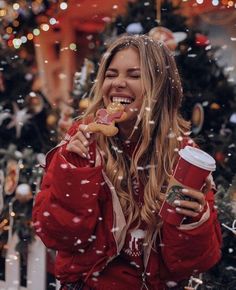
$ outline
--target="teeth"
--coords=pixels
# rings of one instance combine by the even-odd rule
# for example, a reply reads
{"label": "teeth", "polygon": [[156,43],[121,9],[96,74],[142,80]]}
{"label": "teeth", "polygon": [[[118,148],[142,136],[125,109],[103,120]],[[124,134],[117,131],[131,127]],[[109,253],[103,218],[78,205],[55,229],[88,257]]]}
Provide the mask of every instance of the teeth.
{"label": "teeth", "polygon": [[132,100],[130,98],[120,97],[113,97],[112,100],[114,102],[116,102],[128,104],[132,103]]}

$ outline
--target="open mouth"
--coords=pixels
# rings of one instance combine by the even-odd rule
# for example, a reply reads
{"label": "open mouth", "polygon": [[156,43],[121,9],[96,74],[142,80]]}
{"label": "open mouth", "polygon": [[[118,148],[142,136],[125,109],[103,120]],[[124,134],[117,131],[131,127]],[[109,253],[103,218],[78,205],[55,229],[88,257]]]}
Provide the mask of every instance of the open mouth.
{"label": "open mouth", "polygon": [[115,96],[111,98],[112,102],[116,102],[120,103],[125,106],[131,104],[134,100],[132,98],[128,97],[115,97]]}

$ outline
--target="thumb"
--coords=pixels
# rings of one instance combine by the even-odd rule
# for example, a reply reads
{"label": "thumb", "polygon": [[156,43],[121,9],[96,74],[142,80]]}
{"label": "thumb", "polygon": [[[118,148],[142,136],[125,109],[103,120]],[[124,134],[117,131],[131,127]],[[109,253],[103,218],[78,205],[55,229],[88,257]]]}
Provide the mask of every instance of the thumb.
{"label": "thumb", "polygon": [[78,128],[83,132],[87,132],[86,131],[88,127],[88,125],[84,124],[80,124]]}
{"label": "thumb", "polygon": [[210,190],[212,186],[211,181],[209,177],[207,177],[205,181],[205,184],[203,188],[202,192],[205,194],[210,191]]}
{"label": "thumb", "polygon": [[95,134],[91,132],[89,132],[88,127],[89,126],[85,124],[81,124],[80,126],[79,124],[79,128],[78,126],[79,130],[81,130],[83,132],[87,139],[90,139],[90,142],[94,140],[95,139],[91,137]]}

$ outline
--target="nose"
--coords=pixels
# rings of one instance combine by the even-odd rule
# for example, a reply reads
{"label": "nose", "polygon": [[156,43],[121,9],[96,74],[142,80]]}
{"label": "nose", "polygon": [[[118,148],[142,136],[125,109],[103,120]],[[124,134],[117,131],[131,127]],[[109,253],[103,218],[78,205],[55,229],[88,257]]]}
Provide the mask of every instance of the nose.
{"label": "nose", "polygon": [[112,85],[116,88],[122,88],[126,87],[126,81],[125,77],[121,77],[120,76],[116,78],[115,78],[112,83]]}

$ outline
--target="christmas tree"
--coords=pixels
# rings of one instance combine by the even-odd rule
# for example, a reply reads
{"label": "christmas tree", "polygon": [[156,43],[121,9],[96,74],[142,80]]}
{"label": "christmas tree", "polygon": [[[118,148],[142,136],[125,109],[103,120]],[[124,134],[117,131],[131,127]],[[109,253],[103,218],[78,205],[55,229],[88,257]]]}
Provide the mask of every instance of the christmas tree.
{"label": "christmas tree", "polygon": [[23,285],[26,278],[26,269],[25,269],[28,246],[34,239],[34,233],[31,220],[32,212],[33,198],[34,194],[38,191],[43,171],[39,164],[44,161],[45,153],[55,144],[56,138],[56,125],[57,115],[53,112],[42,93],[34,86],[37,73],[31,47],[23,48],[17,51],[8,47],[6,41],[0,42],[0,148],[0,251],[1,255],[0,260],[1,267],[0,275],[0,279],[4,278],[4,268],[6,250],[11,239],[15,233],[18,237],[18,242],[15,249],[20,253],[22,265],[22,272],[21,270]]}

